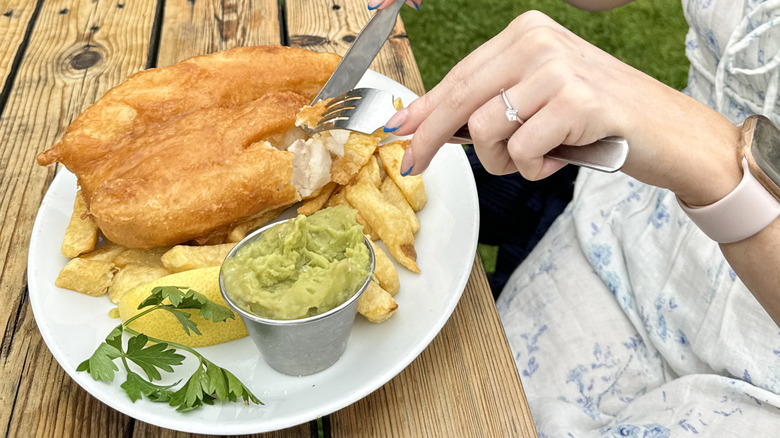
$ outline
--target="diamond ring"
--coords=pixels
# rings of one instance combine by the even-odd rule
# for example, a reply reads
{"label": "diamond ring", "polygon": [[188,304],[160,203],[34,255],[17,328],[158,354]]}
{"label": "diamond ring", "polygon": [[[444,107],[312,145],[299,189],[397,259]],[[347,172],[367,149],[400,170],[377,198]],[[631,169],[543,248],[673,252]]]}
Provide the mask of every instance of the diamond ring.
{"label": "diamond ring", "polygon": [[505,116],[509,122],[518,122],[523,125],[524,121],[518,117],[518,113],[516,109],[513,108],[509,101],[507,97],[504,89],[500,89],[500,94],[503,100],[507,107],[505,112]]}

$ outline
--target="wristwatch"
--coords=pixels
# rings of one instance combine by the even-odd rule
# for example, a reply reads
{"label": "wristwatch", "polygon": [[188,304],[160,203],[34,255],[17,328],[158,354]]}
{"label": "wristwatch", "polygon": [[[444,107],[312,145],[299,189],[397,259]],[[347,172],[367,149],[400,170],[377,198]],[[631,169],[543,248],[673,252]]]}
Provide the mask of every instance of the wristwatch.
{"label": "wristwatch", "polygon": [[719,243],[730,243],[748,238],[762,230],[780,215],[780,130],[766,116],[754,115],[747,118],[742,125],[740,143],[737,149],[737,158],[743,169],[743,178],[737,187],[722,199],[710,205],[699,207],[689,206],[678,197],[677,199],[681,207],[695,224],[709,237]]}

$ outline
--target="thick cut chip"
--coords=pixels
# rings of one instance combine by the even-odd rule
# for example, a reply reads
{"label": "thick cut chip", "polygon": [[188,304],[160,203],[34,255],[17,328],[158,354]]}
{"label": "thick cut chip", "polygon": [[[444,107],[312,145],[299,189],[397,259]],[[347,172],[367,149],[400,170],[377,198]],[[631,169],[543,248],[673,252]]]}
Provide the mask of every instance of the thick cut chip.
{"label": "thick cut chip", "polygon": [[301,206],[297,210],[297,214],[310,215],[322,209],[338,185],[334,182],[330,182],[320,189],[318,195],[303,202]]}
{"label": "thick cut chip", "polygon": [[[339,186],[332,194],[325,205],[326,208],[338,205],[343,205],[355,209],[349,202],[346,197],[346,186]],[[379,236],[377,234],[358,211],[356,215],[356,220],[363,228],[363,232],[373,241],[379,240]]]}
{"label": "thick cut chip", "polygon": [[66,230],[61,249],[62,254],[66,257],[71,258],[79,256],[81,254],[94,250],[98,240],[99,230],[96,224],[86,216],[87,208],[79,190],[76,195],[73,208],[73,212]]}
{"label": "thick cut chip", "polygon": [[371,280],[367,288],[359,298],[357,304],[357,311],[369,321],[373,323],[380,323],[385,321],[393,315],[398,308],[398,305],[392,295],[383,289],[380,285]]}
{"label": "thick cut chip", "polygon": [[120,269],[113,277],[108,293],[108,297],[112,303],[118,303],[124,293],[138,286],[168,275],[171,273],[166,268],[159,266],[136,265],[128,265]]}
{"label": "thick cut chip", "polygon": [[113,261],[116,266],[120,268],[130,265],[140,265],[162,267],[164,267],[160,257],[171,248],[169,247],[159,247],[146,250],[127,249],[115,257]]}
{"label": "thick cut chip", "polygon": [[382,183],[380,190],[385,199],[398,209],[404,216],[410,224],[412,232],[415,233],[419,230],[420,224],[419,220],[416,214],[393,180],[394,179],[387,177]]}
{"label": "thick cut chip", "polygon": [[392,256],[402,265],[413,272],[420,272],[416,262],[416,251],[414,247],[414,236],[407,220],[399,210],[384,199],[380,191],[372,184],[365,181],[360,181],[353,185],[347,186],[346,195],[348,201],[363,217],[376,232],[387,247]]}
{"label": "thick cut chip", "polygon": [[252,231],[263,226],[279,216],[286,206],[281,207],[264,212],[254,217],[235,226],[228,234],[226,241],[235,243],[240,241]]}
{"label": "thick cut chip", "polygon": [[428,200],[421,175],[415,175],[401,176],[401,161],[405,150],[410,142],[406,140],[393,142],[382,146],[378,150],[379,156],[382,162],[382,166],[386,173],[396,184],[415,212],[420,211]]}
{"label": "thick cut chip", "polygon": [[369,182],[373,184],[378,188],[381,186],[382,181],[380,168],[376,158],[377,157],[371,156],[364,166],[360,170],[355,178],[357,180],[364,179]]}
{"label": "thick cut chip", "polygon": [[111,262],[95,260],[87,260],[80,258],[73,258],[63,267],[55,281],[55,286],[75,291],[92,296],[101,296],[105,295],[109,288],[113,277],[116,270],[115,265]]}
{"label": "thick cut chip", "polygon": [[173,247],[162,256],[162,263],[171,273],[175,273],[189,270],[209,267],[220,266],[229,252],[237,244],[234,242],[216,245],[198,246],[177,245]]}
{"label": "thick cut chip", "polygon": [[333,161],[331,168],[332,181],[342,185],[347,185],[373,155],[381,139],[379,136],[368,135],[356,132],[351,132],[347,141],[344,147],[344,155]]}
{"label": "thick cut chip", "polygon": [[98,248],[93,251],[83,254],[79,257],[86,260],[94,260],[108,262],[112,262],[122,253],[128,249],[109,241],[106,241],[105,245]]}
{"label": "thick cut chip", "polygon": [[380,286],[392,296],[396,295],[400,288],[400,283],[398,273],[393,263],[383,250],[373,242],[371,242],[375,255],[375,276],[378,281]]}

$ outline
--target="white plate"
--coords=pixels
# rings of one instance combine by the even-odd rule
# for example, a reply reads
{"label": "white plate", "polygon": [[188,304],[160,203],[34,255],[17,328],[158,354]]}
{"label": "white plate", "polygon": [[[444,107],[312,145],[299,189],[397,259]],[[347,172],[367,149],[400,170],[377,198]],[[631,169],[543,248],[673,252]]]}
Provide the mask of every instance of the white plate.
{"label": "white plate", "polygon": [[[114,383],[96,382],[87,373],[74,371],[79,363],[88,358],[118,321],[107,316],[112,306],[107,297],[96,298],[54,287],[55,278],[66,261],[60,252],[61,241],[70,216],[76,189],[76,177],[65,169],[58,173],[43,200],[32,232],[28,264],[28,275],[30,300],[40,332],[56,360],[79,385],[105,404],[136,419],[159,426],[185,432],[209,434],[247,434],[283,429],[321,417],[354,403],[388,382],[416,358],[438,333],[453,311],[467,283],[476,251],[479,217],[475,182],[466,157],[460,145],[443,146],[423,176],[429,201],[419,215],[421,227],[415,238],[421,274],[413,274],[399,266],[401,290],[396,297],[400,308],[391,319],[381,324],[371,324],[358,316],[345,354],[333,367],[308,377],[285,376],[267,367],[249,338],[199,349],[204,356],[235,374],[264,402],[263,406],[238,403],[220,403],[181,415],[165,404],[142,400],[132,403],[119,386],[124,374],[116,375]],[[385,89],[401,97],[406,105],[417,97],[413,92],[385,76],[369,71],[359,85]],[[196,361],[190,356],[184,364]],[[190,375],[179,371],[178,376]]]}

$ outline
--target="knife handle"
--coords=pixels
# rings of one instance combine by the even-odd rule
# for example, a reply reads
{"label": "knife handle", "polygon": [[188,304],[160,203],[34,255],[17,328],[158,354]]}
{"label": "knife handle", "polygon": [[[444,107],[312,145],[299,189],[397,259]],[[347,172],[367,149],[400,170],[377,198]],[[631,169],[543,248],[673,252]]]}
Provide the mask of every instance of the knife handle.
{"label": "knife handle", "polygon": [[[624,164],[629,152],[629,145],[623,137],[610,136],[582,146],[561,145],[548,152],[545,156],[569,163],[604,172],[612,173],[619,170]],[[469,144],[473,142],[467,125],[463,125],[448,142],[452,143]]]}

